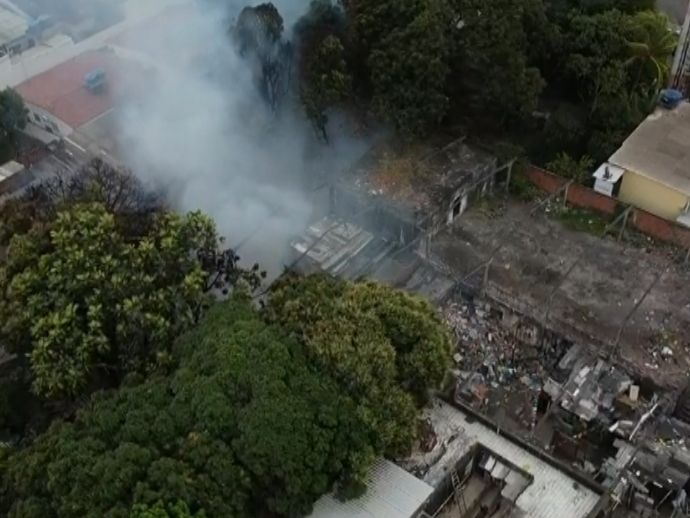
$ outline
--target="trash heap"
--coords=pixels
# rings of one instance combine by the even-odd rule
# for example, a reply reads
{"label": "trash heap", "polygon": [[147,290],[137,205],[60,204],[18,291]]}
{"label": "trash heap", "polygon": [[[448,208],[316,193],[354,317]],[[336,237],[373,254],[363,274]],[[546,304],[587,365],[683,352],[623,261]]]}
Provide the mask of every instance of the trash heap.
{"label": "trash heap", "polygon": [[657,510],[664,509],[668,512],[675,508],[688,512],[687,492],[690,488],[690,451],[687,444],[690,439],[690,425],[673,417],[660,416],[653,427],[653,433],[641,435],[636,447],[617,438],[614,444],[618,451],[615,457],[606,459],[601,470],[605,476],[604,485],[610,488],[614,500],[637,512],[639,516],[657,516]]}
{"label": "trash heap", "polygon": [[536,341],[536,332],[485,302],[475,304],[471,299],[448,303],[444,309],[444,317],[454,332],[456,343],[454,359],[458,381],[456,387],[456,398],[493,417],[494,413],[502,409],[504,414],[509,410],[509,418],[530,430],[534,425],[537,399],[541,390],[545,372],[540,360],[541,354]]}

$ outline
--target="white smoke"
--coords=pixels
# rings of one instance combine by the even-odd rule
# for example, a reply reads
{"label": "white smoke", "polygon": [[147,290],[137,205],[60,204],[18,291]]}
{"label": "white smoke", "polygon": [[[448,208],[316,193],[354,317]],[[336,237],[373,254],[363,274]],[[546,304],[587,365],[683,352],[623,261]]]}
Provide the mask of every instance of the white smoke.
{"label": "white smoke", "polygon": [[[289,239],[301,232],[315,214],[314,188],[365,151],[363,142],[339,138],[329,149],[319,144],[295,101],[293,108],[286,107],[277,119],[268,109],[253,83],[251,69],[235,52],[228,38],[227,14],[197,2],[182,19],[164,28],[153,26],[151,37],[136,42],[137,52],[155,64],[156,73],[151,76],[142,91],[117,110],[120,147],[123,157],[139,177],[166,189],[173,207],[183,211],[200,209],[211,215],[230,246],[243,242],[239,253],[245,261],[257,261],[273,275],[278,274],[284,261]],[[274,2],[284,17],[287,35],[291,25],[308,7],[308,0],[279,0]],[[245,4],[234,1],[236,15]]]}

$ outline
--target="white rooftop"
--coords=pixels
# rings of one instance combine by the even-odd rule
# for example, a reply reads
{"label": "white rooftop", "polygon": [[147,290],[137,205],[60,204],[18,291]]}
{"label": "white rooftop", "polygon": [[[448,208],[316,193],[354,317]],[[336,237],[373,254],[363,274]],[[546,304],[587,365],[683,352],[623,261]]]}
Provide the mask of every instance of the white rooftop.
{"label": "white rooftop", "polygon": [[24,166],[16,161],[10,161],[0,166],[0,181],[5,180],[14,175],[24,170]]}
{"label": "white rooftop", "polygon": [[0,3],[0,45],[6,44],[24,35],[28,28],[28,19],[19,15]]}
{"label": "white rooftop", "polygon": [[446,450],[437,458],[424,476],[424,480],[432,486],[437,486],[447,477],[449,468],[455,465],[478,444],[509,462],[532,477],[532,481],[517,497],[516,506],[526,518],[585,518],[598,502],[600,495],[578,483],[566,473],[540,459],[511,441],[499,435],[495,431],[475,420],[468,418],[467,414],[441,400],[433,400],[432,407],[425,410],[425,416],[430,419],[439,439],[444,438]]}
{"label": "white rooftop", "polygon": [[683,101],[673,109],[658,108],[640,124],[609,159],[609,163],[644,176],[690,196],[690,102]]}
{"label": "white rooftop", "polygon": [[343,502],[329,494],[322,497],[314,504],[314,508],[310,518],[410,518],[414,517],[434,490],[431,486],[413,476],[395,464],[385,459],[379,459],[369,472],[366,492],[361,497]]}

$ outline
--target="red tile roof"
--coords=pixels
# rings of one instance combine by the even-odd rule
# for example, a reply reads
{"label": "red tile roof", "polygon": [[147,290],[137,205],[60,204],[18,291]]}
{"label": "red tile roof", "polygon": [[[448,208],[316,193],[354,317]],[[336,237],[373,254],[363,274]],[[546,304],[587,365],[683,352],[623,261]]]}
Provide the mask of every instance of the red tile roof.
{"label": "red tile roof", "polygon": [[[132,64],[117,57],[112,51],[100,50],[98,51],[89,51],[36,76],[21,84],[16,89],[26,102],[42,107],[75,129],[87,123],[111,109],[114,105],[116,97],[122,93],[129,74],[136,74],[132,69]],[[102,69],[106,75],[105,89],[99,93],[92,93],[84,86],[84,79],[87,74],[96,69]]]}

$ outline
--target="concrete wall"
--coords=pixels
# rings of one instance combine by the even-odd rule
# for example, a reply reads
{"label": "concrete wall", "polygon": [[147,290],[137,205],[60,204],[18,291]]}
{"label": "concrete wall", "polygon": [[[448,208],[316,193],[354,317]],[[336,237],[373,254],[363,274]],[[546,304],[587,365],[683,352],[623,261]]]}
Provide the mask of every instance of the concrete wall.
{"label": "concrete wall", "polygon": [[603,213],[610,215],[615,214],[617,206],[615,199],[610,198],[580,184],[572,184],[568,189],[568,202],[576,206],[586,208],[591,208]]}
{"label": "concrete wall", "polygon": [[[675,223],[675,216],[672,221],[637,207],[632,202],[633,208],[627,221],[628,225],[645,234],[657,239],[678,245],[686,248],[690,247],[690,229]],[[616,212],[625,208],[627,204],[619,202],[615,199],[598,193],[582,185],[574,184],[567,189],[567,202],[575,206],[595,211],[612,217]],[[535,166],[529,166],[524,174],[534,185],[551,194],[567,184],[567,179]],[[632,189],[631,193],[650,198],[649,193],[652,193],[655,186],[648,186],[644,181],[635,185],[631,183],[630,185],[643,190],[646,184],[648,191]],[[657,192],[656,195],[663,197],[669,202],[668,192]],[[671,191],[671,203],[675,192]],[[686,201],[683,197],[683,206]],[[629,174],[625,173],[624,178]]]}
{"label": "concrete wall", "polygon": [[73,128],[57,117],[48,111],[36,105],[26,102],[26,106],[29,111],[29,120],[36,125],[47,131],[51,131],[46,128],[46,124],[37,121],[34,115],[37,115],[46,121],[51,122],[54,126],[53,133],[56,127],[60,137],[64,137],[68,136],[73,132]]}
{"label": "concrete wall", "polygon": [[[20,171],[0,181],[0,195],[4,195],[14,193],[30,184],[35,178],[31,170],[25,168]],[[2,356],[1,352],[0,356]]]}
{"label": "concrete wall", "polygon": [[645,211],[638,209],[634,209],[628,223],[641,232],[661,240],[679,245],[685,248],[690,248],[690,229],[674,223]]}
{"label": "concrete wall", "polygon": [[[611,215],[616,212],[617,204],[616,200],[579,184],[573,184],[568,188],[567,197],[567,201],[571,204],[578,207],[583,208],[593,209],[603,213]],[[525,173],[528,178],[536,185],[547,192],[552,193],[563,187],[569,181],[565,178],[557,175],[553,173],[539,168],[535,166],[530,166]]]}
{"label": "concrete wall", "polygon": [[682,193],[655,181],[631,171],[626,171],[622,179],[621,189],[618,196],[621,201],[640,208],[665,219],[675,221],[688,201],[688,197]]}

